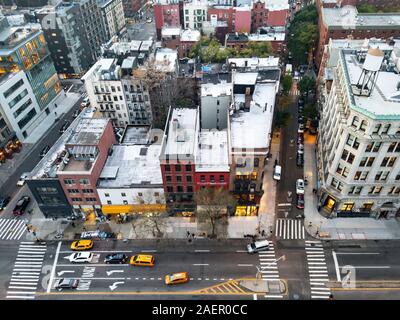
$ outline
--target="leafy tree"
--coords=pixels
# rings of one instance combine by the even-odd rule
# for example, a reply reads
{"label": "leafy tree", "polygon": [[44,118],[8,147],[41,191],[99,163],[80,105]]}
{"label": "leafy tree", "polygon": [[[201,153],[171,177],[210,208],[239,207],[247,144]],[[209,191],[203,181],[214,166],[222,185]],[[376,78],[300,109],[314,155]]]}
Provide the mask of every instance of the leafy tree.
{"label": "leafy tree", "polygon": [[276,115],[275,116],[275,125],[277,128],[281,128],[287,125],[289,121],[290,117],[290,113],[287,111],[277,111]]}
{"label": "leafy tree", "polygon": [[315,89],[316,83],[314,79],[307,76],[304,76],[298,83],[298,87],[301,93],[303,94],[305,93],[308,97],[308,92]]}
{"label": "leafy tree", "polygon": [[282,82],[283,92],[286,96],[287,95],[292,87],[293,80],[291,74],[290,76],[289,74],[284,76]]}
{"label": "leafy tree", "polygon": [[362,4],[357,7],[358,12],[361,13],[376,13],[378,10],[374,6],[367,4]]}
{"label": "leafy tree", "polygon": [[203,220],[208,222],[211,227],[211,232],[210,237],[212,238],[216,237],[216,231],[218,225],[227,226],[227,212],[229,207],[233,207],[236,205],[236,201],[233,197],[229,192],[222,188],[204,188],[196,192],[195,196],[198,208],[196,213],[199,220]]}
{"label": "leafy tree", "polygon": [[305,118],[314,119],[317,117],[317,110],[315,104],[306,104],[304,110],[303,115],[304,113]]}

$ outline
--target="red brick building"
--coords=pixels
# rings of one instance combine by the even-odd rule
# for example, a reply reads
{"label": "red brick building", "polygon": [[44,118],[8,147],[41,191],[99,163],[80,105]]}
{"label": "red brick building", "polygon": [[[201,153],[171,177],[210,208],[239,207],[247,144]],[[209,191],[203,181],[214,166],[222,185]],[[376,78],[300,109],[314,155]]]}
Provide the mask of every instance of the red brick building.
{"label": "red brick building", "polygon": [[125,16],[129,18],[134,17],[137,12],[138,14],[139,9],[143,7],[146,4],[147,0],[123,0],[123,7]]}
{"label": "red brick building", "polygon": [[111,120],[107,119],[83,119],[65,144],[65,148],[68,156],[63,159],[63,164],[59,166],[57,173],[58,178],[68,201],[74,209],[78,211],[84,211],[99,209],[101,204],[96,188],[97,181],[107,159],[109,150],[116,141]]}
{"label": "red brick building", "polygon": [[191,29],[181,30],[180,28],[172,27],[173,28],[167,27],[163,27],[161,34],[161,39],[163,46],[168,48],[173,49],[178,51],[179,58],[187,57],[193,45],[194,45],[199,41],[201,36],[200,31],[196,30],[189,30]]}
{"label": "red brick building", "polygon": [[258,0],[253,2],[252,13],[252,21],[251,30],[253,33],[255,32],[261,27],[267,26],[268,16],[268,10],[265,5],[265,2],[261,0]]}
{"label": "red brick building", "polygon": [[400,17],[400,13],[386,14],[359,14],[355,7],[343,7],[341,8],[321,8],[320,10],[318,27],[319,29],[319,40],[315,55],[315,65],[319,68],[322,58],[324,50],[324,46],[328,43],[330,38],[335,39],[344,39],[350,36],[352,39],[379,38],[383,39],[396,38],[400,37],[400,25],[399,21]]}
{"label": "red brick building", "polygon": [[164,26],[175,27],[181,27],[180,15],[180,11],[179,2],[176,0],[158,0],[154,5],[153,9],[156,29],[157,35],[157,39],[160,40],[161,38],[161,31]]}
{"label": "red brick building", "polygon": [[227,24],[227,28],[228,32],[234,32],[235,28],[235,9],[236,8],[232,7],[214,6],[216,7],[209,7],[207,13],[207,17],[208,21],[210,21],[212,25],[216,25],[217,20],[218,21],[225,21]]}

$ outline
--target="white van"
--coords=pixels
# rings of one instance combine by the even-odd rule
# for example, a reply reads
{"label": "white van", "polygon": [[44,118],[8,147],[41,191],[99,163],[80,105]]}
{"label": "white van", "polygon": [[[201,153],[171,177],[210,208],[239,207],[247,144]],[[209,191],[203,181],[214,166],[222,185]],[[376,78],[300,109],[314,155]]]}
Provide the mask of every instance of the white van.
{"label": "white van", "polygon": [[248,253],[255,253],[264,250],[268,250],[269,248],[269,241],[267,240],[264,240],[260,241],[256,241],[252,243],[247,245],[247,249]]}
{"label": "white van", "polygon": [[276,165],[274,168],[274,170],[273,179],[278,180],[282,179],[281,178],[281,171],[282,169],[280,165]]}

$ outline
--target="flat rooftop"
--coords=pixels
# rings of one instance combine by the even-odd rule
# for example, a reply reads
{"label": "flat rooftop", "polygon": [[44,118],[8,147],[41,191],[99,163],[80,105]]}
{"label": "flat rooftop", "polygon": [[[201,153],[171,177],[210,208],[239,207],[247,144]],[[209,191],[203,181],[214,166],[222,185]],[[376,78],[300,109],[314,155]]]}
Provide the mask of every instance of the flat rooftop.
{"label": "flat rooftop", "polygon": [[226,95],[230,96],[232,94],[233,88],[233,84],[224,82],[223,83],[213,84],[214,83],[209,83],[201,84],[201,96],[211,96],[216,97],[224,95]]}
{"label": "flat rooftop", "polygon": [[167,139],[165,147],[164,154],[177,155],[194,155],[197,143],[196,142],[196,132],[199,130],[198,125],[198,109],[180,108],[172,108],[172,114],[169,120],[169,126],[167,134]]}
{"label": "flat rooftop", "polygon": [[121,144],[132,144],[130,145],[139,144],[147,144],[149,140],[150,128],[150,126],[146,125],[142,126],[126,126],[122,140]]}
{"label": "flat rooftop", "polygon": [[199,137],[197,153],[196,158],[196,172],[229,172],[228,140],[227,131],[216,131],[203,131],[199,133]]}
{"label": "flat rooftop", "polygon": [[161,145],[156,145],[154,144],[149,146],[143,145],[119,145],[113,146],[113,152],[111,156],[109,156],[101,173],[97,188],[124,188],[132,186],[139,186],[144,188],[148,185],[152,187],[156,186],[161,187],[163,182],[161,173],[159,157],[161,149]]}
{"label": "flat rooftop", "polygon": [[69,138],[66,144],[81,145],[97,145],[110,119],[100,118],[92,119],[84,118],[78,124]]}
{"label": "flat rooftop", "polygon": [[156,68],[165,72],[175,72],[176,70],[177,65],[178,57],[177,51],[172,49],[166,48],[161,48],[159,49],[158,49],[155,55],[156,64]]}
{"label": "flat rooftop", "polygon": [[400,29],[400,13],[385,13],[359,14],[356,7],[350,6],[345,6],[340,8],[322,8],[322,13],[323,21],[326,26],[331,28],[342,29],[369,29],[372,27],[378,29]]}
{"label": "flat rooftop", "polygon": [[251,58],[230,58],[228,59],[228,63],[235,63],[237,68],[238,67],[247,67],[251,68],[252,67],[256,68],[269,67],[275,67],[279,66],[279,58],[271,56],[270,57],[264,58],[255,58],[257,57]]}
{"label": "flat rooftop", "polygon": [[[253,94],[249,112],[242,110],[235,111],[230,117],[231,148],[235,149],[238,148],[269,148],[269,138],[272,128],[272,123],[277,87],[279,86],[279,82],[272,82],[270,83],[257,83]],[[234,99],[237,109],[240,104],[245,102],[245,94],[235,94]]]}
{"label": "flat rooftop", "polygon": [[370,96],[357,96],[352,93],[351,85],[356,85],[361,74],[363,65],[358,62],[354,53],[350,51],[342,50],[341,53],[341,58],[344,63],[343,65],[346,77],[348,80],[348,91],[353,102],[358,111],[360,111],[373,118],[388,119],[400,119],[400,93],[397,88],[398,83],[400,83],[400,75],[393,72],[380,71],[378,75],[376,85]]}
{"label": "flat rooftop", "polygon": [[189,42],[196,42],[200,40],[201,34],[199,30],[195,30],[187,29],[186,30],[182,30],[180,37],[181,42],[182,41]]}

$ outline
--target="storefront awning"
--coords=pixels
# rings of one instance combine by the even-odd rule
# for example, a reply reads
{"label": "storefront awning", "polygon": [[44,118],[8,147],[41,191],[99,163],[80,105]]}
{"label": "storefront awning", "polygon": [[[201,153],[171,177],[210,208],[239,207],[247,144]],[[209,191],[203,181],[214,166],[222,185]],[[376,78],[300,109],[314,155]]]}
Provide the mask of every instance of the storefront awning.
{"label": "storefront awning", "polygon": [[129,213],[160,212],[166,211],[166,205],[164,204],[139,204],[137,205],[104,205],[102,206],[102,210],[103,214],[114,214]]}

